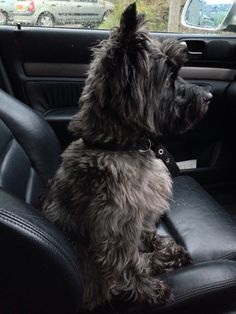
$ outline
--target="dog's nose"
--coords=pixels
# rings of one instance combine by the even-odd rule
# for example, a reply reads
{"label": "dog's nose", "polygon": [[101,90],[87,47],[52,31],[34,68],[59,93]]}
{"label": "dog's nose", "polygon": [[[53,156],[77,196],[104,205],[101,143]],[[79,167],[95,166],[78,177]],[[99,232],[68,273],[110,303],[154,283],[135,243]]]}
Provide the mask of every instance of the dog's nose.
{"label": "dog's nose", "polygon": [[204,101],[209,102],[211,101],[213,97],[212,93],[208,92],[204,97],[204,99],[203,97]]}

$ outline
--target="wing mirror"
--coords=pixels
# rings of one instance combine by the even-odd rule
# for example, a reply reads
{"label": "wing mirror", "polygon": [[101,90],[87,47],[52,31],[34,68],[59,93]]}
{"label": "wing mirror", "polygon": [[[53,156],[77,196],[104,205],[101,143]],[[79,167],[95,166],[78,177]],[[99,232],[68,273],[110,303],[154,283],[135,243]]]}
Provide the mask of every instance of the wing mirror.
{"label": "wing mirror", "polygon": [[225,30],[229,27],[234,25],[236,26],[236,0],[187,0],[184,6],[181,18],[181,23],[185,26],[190,28],[201,29],[212,31],[221,30]]}

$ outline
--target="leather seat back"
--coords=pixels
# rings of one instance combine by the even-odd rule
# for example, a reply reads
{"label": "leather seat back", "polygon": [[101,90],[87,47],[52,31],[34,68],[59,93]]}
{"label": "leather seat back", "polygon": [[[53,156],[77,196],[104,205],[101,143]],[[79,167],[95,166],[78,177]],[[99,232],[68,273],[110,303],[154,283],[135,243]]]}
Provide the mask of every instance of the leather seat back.
{"label": "leather seat back", "polygon": [[1,90],[0,91],[0,186],[10,193],[17,196],[33,206],[37,206],[39,202],[39,196],[43,193],[48,181],[53,175],[59,165],[60,159],[60,145],[53,131],[48,124],[40,115],[36,113],[30,108]]}
{"label": "leather seat back", "polygon": [[81,303],[83,287],[77,254],[62,233],[51,223],[46,219],[40,211],[29,205],[38,206],[39,198],[46,188],[48,181],[54,174],[60,163],[60,145],[53,131],[46,121],[38,114],[19,101],[0,90],[0,230],[1,237],[0,246],[1,261],[0,274],[1,281],[0,290],[0,313],[69,314],[78,313]]}

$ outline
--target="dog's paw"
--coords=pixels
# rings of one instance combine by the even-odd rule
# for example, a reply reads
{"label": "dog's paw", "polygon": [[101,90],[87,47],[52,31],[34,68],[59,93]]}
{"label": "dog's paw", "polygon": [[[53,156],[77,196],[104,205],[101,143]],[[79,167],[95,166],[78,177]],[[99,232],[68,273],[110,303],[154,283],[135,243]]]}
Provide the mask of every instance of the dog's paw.
{"label": "dog's paw", "polygon": [[179,246],[178,253],[177,255],[176,253],[174,260],[175,258],[174,264],[175,268],[179,268],[183,266],[186,266],[192,264],[192,259],[189,254],[183,247]]}
{"label": "dog's paw", "polygon": [[193,263],[193,261],[191,257],[188,252],[184,249],[183,248],[182,253],[180,259],[180,266],[178,267],[189,265]]}
{"label": "dog's paw", "polygon": [[141,303],[146,303],[151,305],[156,304],[161,305],[168,304],[173,302],[173,295],[172,295],[170,287],[165,283],[156,278],[151,277],[153,278],[143,278],[142,283],[139,287],[137,292],[137,301]]}
{"label": "dog's paw", "polygon": [[192,260],[188,252],[181,246],[173,242],[174,243],[169,242],[167,248],[159,251],[160,252],[156,252],[152,253],[150,260],[150,266],[153,273],[154,274],[159,274],[173,270],[180,267],[192,264]]}
{"label": "dog's paw", "polygon": [[156,295],[153,301],[148,303],[151,304],[157,304],[161,305],[173,303],[174,299],[173,295],[171,291],[171,289],[167,284],[163,282],[158,280],[156,284]]}

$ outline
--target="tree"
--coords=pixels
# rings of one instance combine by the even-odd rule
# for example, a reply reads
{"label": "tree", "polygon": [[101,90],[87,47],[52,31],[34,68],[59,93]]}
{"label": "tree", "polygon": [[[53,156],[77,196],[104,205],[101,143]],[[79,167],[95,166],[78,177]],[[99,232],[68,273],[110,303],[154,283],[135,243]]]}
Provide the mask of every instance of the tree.
{"label": "tree", "polygon": [[168,31],[171,32],[178,32],[180,27],[180,23],[181,7],[181,0],[169,0],[169,12],[168,27]]}

